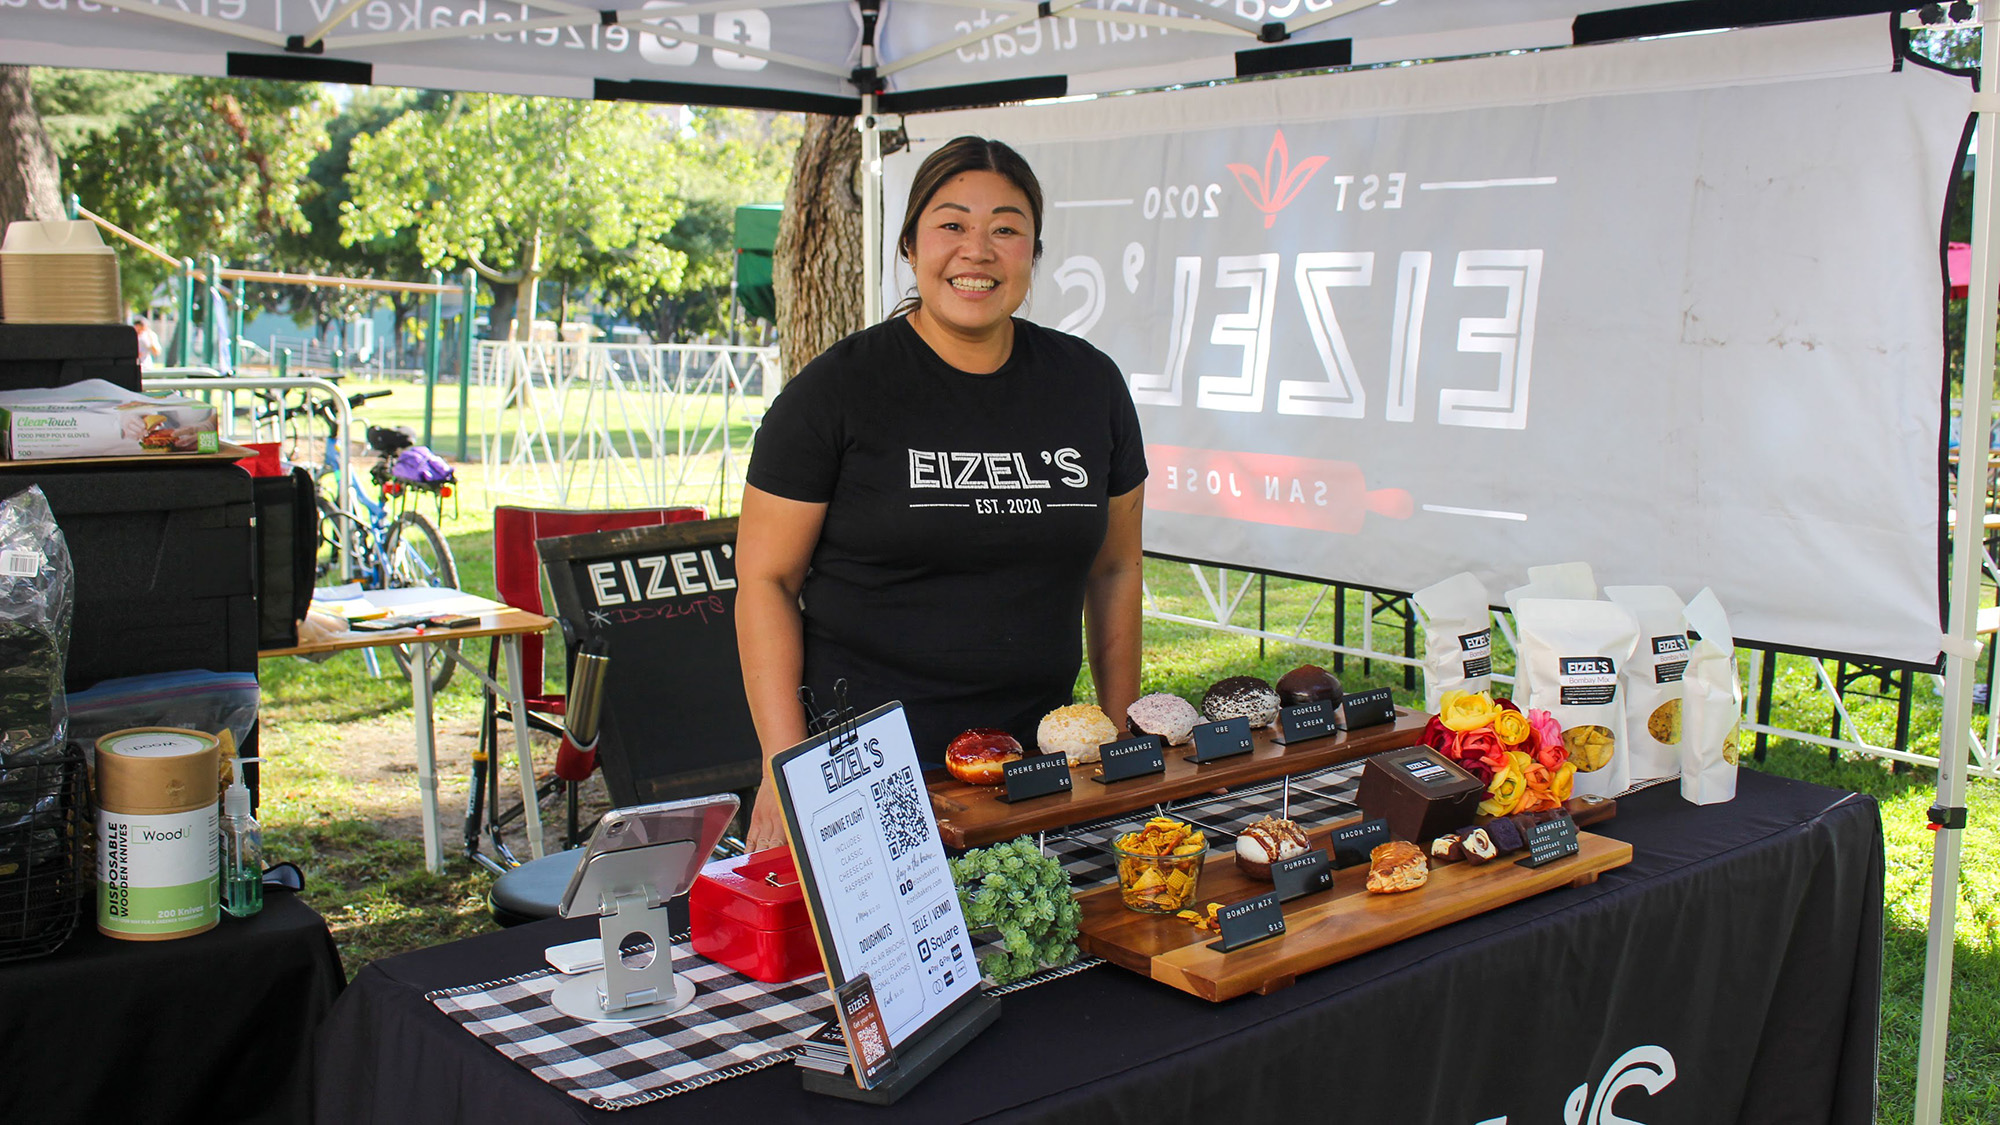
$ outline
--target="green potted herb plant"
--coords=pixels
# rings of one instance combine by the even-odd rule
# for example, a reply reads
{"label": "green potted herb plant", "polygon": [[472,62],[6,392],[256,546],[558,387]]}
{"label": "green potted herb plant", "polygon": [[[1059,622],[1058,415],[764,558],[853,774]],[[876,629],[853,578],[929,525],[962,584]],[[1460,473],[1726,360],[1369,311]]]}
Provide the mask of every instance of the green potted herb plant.
{"label": "green potted herb plant", "polygon": [[1080,910],[1071,893],[1070,879],[1056,858],[1043,854],[1030,837],[1022,836],[1012,841],[969,850],[950,862],[961,905],[969,926],[976,932],[983,929],[996,931],[1001,949],[980,958],[981,973],[996,984],[1014,983],[1044,968],[1071,964],[1079,955],[1075,942]]}

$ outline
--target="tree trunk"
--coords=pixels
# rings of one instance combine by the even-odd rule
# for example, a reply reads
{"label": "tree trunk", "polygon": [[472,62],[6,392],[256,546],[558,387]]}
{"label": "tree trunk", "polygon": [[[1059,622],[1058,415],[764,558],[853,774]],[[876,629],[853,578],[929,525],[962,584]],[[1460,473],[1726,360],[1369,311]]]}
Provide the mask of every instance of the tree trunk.
{"label": "tree trunk", "polygon": [[514,311],[516,329],[510,338],[523,342],[531,341],[534,322],[538,313],[539,286],[542,263],[542,238],[540,230],[536,229],[530,236],[526,255],[521,270],[521,280],[519,288],[519,303]]}
{"label": "tree trunk", "polygon": [[797,152],[774,250],[773,271],[780,345],[780,365],[785,379],[840,339],[863,327],[862,205],[860,175],[861,137],[850,118],[810,115]]}
{"label": "tree trunk", "polygon": [[494,298],[489,310],[489,323],[487,327],[485,338],[491,340],[510,340],[514,325],[514,317],[521,289],[518,283],[494,282],[492,286]]}
{"label": "tree trunk", "polygon": [[7,223],[18,220],[60,220],[67,217],[61,200],[57,162],[35,105],[29,70],[24,66],[0,66],[0,231]]}

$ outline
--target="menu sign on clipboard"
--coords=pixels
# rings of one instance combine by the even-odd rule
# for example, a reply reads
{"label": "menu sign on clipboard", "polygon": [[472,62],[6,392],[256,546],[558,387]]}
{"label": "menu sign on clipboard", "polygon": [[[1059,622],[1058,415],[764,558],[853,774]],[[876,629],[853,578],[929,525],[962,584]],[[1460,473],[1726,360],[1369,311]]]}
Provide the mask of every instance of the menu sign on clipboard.
{"label": "menu sign on clipboard", "polygon": [[776,755],[772,765],[831,986],[837,995],[848,982],[867,974],[890,1048],[901,1046],[979,986],[980,975],[902,707],[892,703]]}

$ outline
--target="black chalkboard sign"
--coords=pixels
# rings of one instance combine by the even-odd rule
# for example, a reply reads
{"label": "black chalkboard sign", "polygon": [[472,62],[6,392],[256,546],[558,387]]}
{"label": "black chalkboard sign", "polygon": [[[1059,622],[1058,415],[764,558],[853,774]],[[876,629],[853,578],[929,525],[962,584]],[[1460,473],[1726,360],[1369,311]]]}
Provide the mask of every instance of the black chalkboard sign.
{"label": "black chalkboard sign", "polygon": [[572,643],[601,642],[608,660],[599,749],[611,803],[620,806],[756,787],[761,779],[761,756],[742,686],[736,645],[734,544],[738,522],[733,518],[679,523],[537,540],[558,614]]}

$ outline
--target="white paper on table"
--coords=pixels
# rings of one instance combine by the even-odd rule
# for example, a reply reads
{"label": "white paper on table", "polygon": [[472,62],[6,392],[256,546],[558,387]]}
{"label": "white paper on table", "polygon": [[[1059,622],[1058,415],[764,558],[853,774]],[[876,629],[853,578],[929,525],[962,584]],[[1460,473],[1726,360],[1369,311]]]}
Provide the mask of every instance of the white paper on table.
{"label": "white paper on table", "polygon": [[409,587],[405,588],[368,591],[367,597],[374,605],[395,615],[420,614],[428,616],[451,614],[482,614],[499,612],[508,608],[505,604],[491,599],[450,588],[434,587]]}

